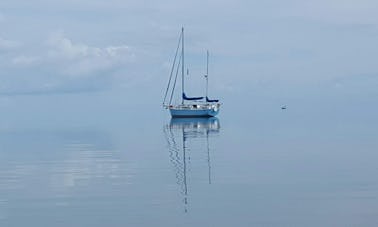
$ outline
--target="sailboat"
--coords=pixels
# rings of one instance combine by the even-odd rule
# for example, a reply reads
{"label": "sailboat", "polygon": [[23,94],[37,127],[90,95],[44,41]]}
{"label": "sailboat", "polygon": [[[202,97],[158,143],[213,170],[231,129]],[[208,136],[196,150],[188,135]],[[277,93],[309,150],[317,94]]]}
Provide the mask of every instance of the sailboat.
{"label": "sailboat", "polygon": [[[207,50],[207,68],[205,77],[206,79],[206,94],[205,99],[202,97],[188,97],[185,92],[185,77],[184,73],[185,69],[184,58],[184,28],[182,28],[179,40],[170,75],[164,98],[163,102],[163,106],[167,109],[169,109],[170,113],[173,118],[180,117],[212,117],[216,116],[219,112],[220,105],[219,100],[215,99],[208,99],[208,82],[209,72],[208,67],[209,57],[209,53]],[[172,104],[172,100],[176,86],[177,79],[179,71],[181,65],[181,104]],[[167,97],[170,89],[171,93],[168,103]],[[179,54],[179,52],[181,46],[181,50]],[[171,80],[174,78],[174,81]]]}

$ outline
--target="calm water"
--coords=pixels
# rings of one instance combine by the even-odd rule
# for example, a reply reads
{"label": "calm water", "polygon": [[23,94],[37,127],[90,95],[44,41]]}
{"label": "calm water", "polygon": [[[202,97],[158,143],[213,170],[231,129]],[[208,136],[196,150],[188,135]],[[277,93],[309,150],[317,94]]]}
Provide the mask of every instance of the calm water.
{"label": "calm water", "polygon": [[[310,110],[308,105],[289,105],[287,110],[282,110],[275,103],[261,104],[246,112],[233,113],[231,106],[225,106],[218,118],[200,119],[171,120],[166,112],[161,111],[152,117],[147,113],[123,104],[122,100],[112,103],[106,98],[96,97],[96,101],[88,103],[88,98],[64,97],[42,98],[16,97],[2,100],[3,114],[0,130],[0,226],[233,226],[378,226],[378,220],[378,135],[375,110],[343,111],[348,105],[325,105],[324,109]],[[88,104],[84,108],[81,101]]]}

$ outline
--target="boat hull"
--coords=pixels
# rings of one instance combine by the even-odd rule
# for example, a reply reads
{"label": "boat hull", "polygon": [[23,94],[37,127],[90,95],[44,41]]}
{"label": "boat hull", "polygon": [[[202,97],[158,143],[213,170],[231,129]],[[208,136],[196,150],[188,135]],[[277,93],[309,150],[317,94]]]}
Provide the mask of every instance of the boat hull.
{"label": "boat hull", "polygon": [[174,108],[170,108],[170,113],[173,118],[186,118],[205,117],[212,117],[216,116],[219,112],[219,108],[200,109],[192,109]]}

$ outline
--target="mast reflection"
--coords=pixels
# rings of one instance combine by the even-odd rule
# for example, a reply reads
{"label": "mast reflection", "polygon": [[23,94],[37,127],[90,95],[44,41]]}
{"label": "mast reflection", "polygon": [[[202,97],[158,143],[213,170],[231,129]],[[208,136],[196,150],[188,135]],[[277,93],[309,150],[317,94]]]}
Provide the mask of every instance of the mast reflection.
{"label": "mast reflection", "polygon": [[[183,195],[184,211],[187,212],[188,202],[188,166],[190,159],[190,153],[203,150],[207,151],[208,179],[208,183],[212,184],[211,175],[211,167],[210,148],[209,137],[219,134],[220,128],[220,124],[218,118],[214,117],[210,118],[172,118],[169,123],[164,127],[164,131],[167,141],[170,160],[175,170],[176,176],[176,182],[180,187],[180,193]],[[193,150],[190,146],[190,140],[196,138],[201,139],[201,147],[197,150]]]}

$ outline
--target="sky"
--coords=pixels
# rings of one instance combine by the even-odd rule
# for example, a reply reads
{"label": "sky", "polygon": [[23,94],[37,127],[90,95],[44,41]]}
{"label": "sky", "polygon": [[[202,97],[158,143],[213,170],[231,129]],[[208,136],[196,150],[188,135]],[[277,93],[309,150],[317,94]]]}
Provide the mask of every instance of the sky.
{"label": "sky", "polygon": [[4,96],[94,92],[121,90],[129,91],[143,98],[154,97],[157,101],[162,98],[168,78],[181,26],[186,28],[186,66],[190,71],[187,84],[187,91],[191,97],[204,93],[204,81],[206,50],[210,50],[210,94],[229,101],[246,96],[295,97],[301,97],[305,94],[352,96],[377,98],[378,66],[376,62],[378,55],[378,2],[371,0],[353,1],[349,0],[285,1],[225,1],[219,0],[195,1],[167,1],[75,0],[60,1],[54,0],[1,0],[0,8],[0,95]]}

